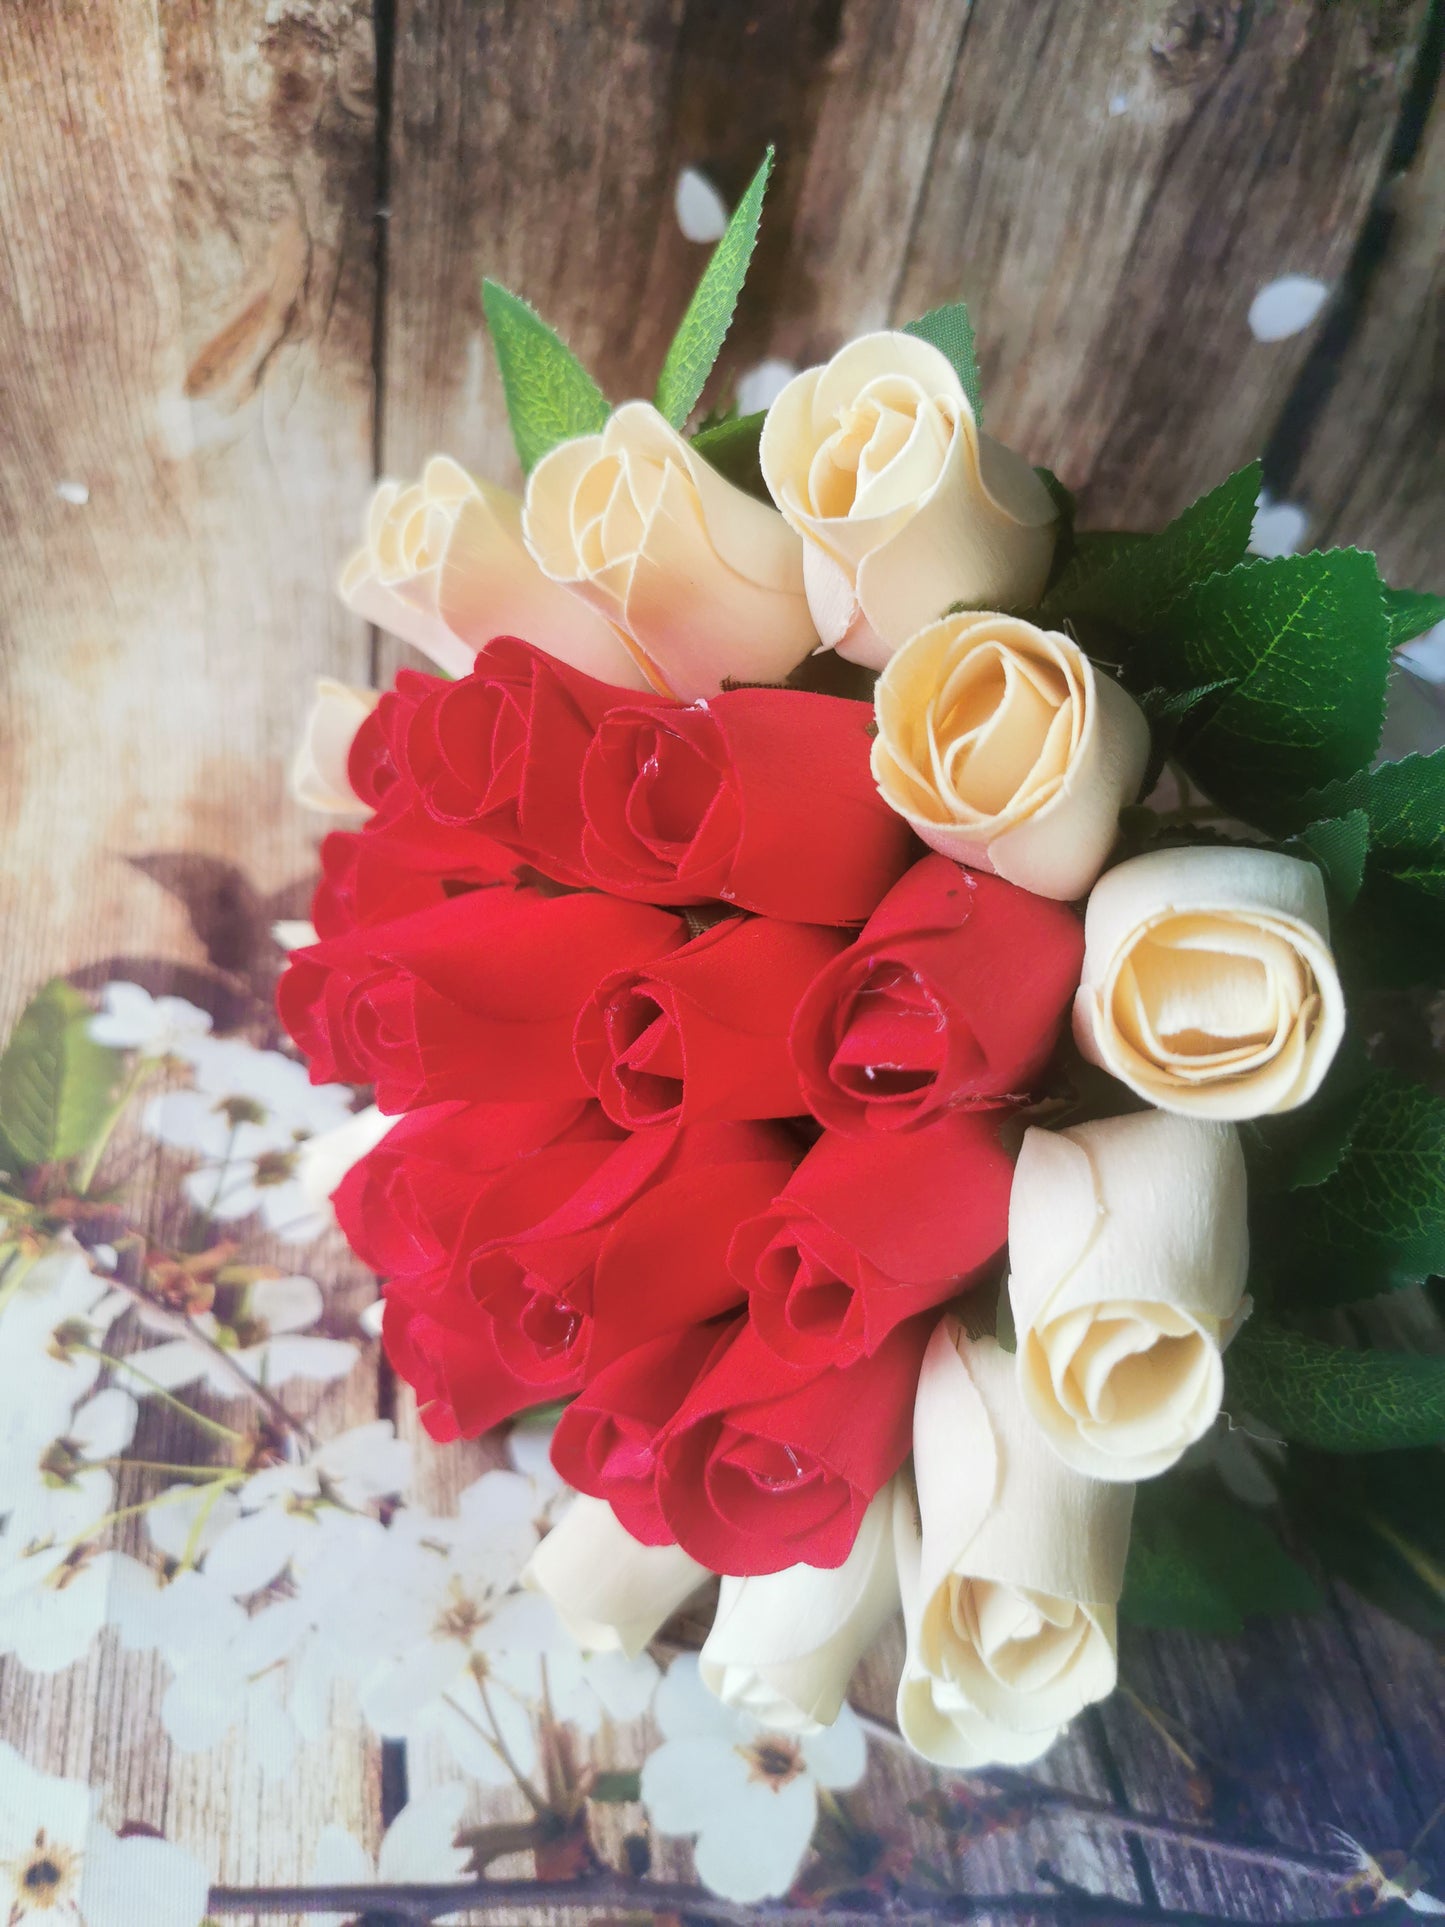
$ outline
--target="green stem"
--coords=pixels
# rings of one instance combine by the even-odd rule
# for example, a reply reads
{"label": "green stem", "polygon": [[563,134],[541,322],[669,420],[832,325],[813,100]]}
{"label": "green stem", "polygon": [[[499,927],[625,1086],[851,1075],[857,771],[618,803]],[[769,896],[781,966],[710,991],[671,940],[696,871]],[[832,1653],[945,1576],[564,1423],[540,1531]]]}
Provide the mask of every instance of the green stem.
{"label": "green stem", "polygon": [[187,1538],[178,1568],[178,1572],[186,1572],[194,1567],[203,1532],[227,1487],[221,1481],[214,1481],[205,1496]]}
{"label": "green stem", "polygon": [[[177,1504],[192,1497],[192,1490],[188,1488],[181,1490],[169,1490],[128,1506],[116,1509],[91,1524],[68,1540],[61,1542],[62,1548],[68,1550],[95,1539],[103,1531],[113,1525],[162,1507]],[[231,1471],[215,1468],[211,1480],[219,1490],[243,1482],[249,1475],[242,1470]]]}
{"label": "green stem", "polygon": [[245,1435],[198,1411],[184,1403],[125,1355],[111,1354],[96,1346],[78,1343],[74,1349],[100,1360],[110,1367],[128,1372],[162,1403],[203,1430],[233,1445],[245,1444]]}

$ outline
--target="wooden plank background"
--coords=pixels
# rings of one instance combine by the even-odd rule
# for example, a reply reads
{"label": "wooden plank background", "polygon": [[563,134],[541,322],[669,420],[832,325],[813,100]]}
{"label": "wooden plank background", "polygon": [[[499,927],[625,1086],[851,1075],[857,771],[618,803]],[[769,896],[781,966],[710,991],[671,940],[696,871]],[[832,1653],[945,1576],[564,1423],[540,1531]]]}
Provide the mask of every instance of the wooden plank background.
{"label": "wooden plank background", "polygon": [[[527,294],[618,398],[646,392],[706,252],[683,238],[672,211],[679,169],[695,165],[733,199],[771,140],[779,155],[755,272],[714,390],[769,353],[802,362],[962,291],[975,310],[991,428],[1078,489],[1086,524],[1152,525],[1260,449],[1272,492],[1304,508],[1313,538],[1375,547],[1395,580],[1444,590],[1445,144],[1441,8],[1413,0],[546,0],[16,0],[0,14],[0,251],[0,663],[4,676],[2,1014],[58,969],[95,983],[116,972],[197,994],[259,1022],[274,917],[303,910],[316,830],[284,797],[283,774],[311,678],[386,676],[402,657],[336,605],[329,588],[376,473],[409,473],[436,447],[505,482],[518,479],[478,299],[482,270]],[[1130,1636],[1123,1692],[1055,1751],[1048,1778],[1121,1807],[1236,1820],[1319,1851],[1332,1824],[1379,1849],[1407,1847],[1445,1794],[1439,1655],[1343,1593],[1321,1619],[1261,1626],[1236,1643]],[[152,1714],[157,1674],[111,1655],[44,1683],[13,1673],[0,1686],[0,1727],[40,1762],[106,1785],[109,1813],[161,1825],[236,1883],[297,1879],[322,1816],[375,1839],[403,1781],[354,1720],[284,1788],[267,1787],[239,1749],[199,1762],[173,1759]],[[1329,1911],[1329,1888],[1069,1819],[988,1841],[967,1862],[971,1887],[1029,1887],[1042,1859],[1062,1878],[1143,1906],[1275,1921]],[[1255,290],[1285,272],[1318,276],[1333,297],[1309,331],[1261,345],[1245,321]],[[329,1397],[328,1424],[388,1409],[395,1390],[365,1370]],[[888,1756],[869,1783],[893,1811],[931,1783],[918,1764]],[[425,1495],[441,1504],[481,1462],[461,1450],[425,1457]],[[1440,733],[1440,707],[1415,686],[1408,729]],[[333,1249],[326,1274],[344,1294],[366,1288]],[[404,1763],[417,1789],[437,1770],[421,1755]]]}

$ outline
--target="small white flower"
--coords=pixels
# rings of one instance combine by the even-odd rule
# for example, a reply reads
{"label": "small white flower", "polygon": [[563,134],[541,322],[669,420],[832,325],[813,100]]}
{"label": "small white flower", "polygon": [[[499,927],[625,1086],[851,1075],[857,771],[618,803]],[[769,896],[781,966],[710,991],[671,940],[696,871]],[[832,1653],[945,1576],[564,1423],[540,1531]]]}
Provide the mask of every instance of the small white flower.
{"label": "small white flower", "polygon": [[28,1671],[48,1674],[64,1670],[82,1658],[109,1618],[111,1585],[122,1555],[51,1546],[27,1554],[0,1570],[0,1652],[9,1653]]}
{"label": "small white flower", "polygon": [[72,1407],[90,1391],[101,1371],[101,1362],[93,1353],[104,1346],[106,1331],[130,1301],[92,1273],[81,1251],[63,1244],[42,1256],[24,1275],[14,1295],[6,1297],[0,1317],[0,1426],[17,1413],[28,1428],[43,1412],[55,1414],[57,1426]]}
{"label": "small white flower", "polygon": [[[450,1782],[414,1797],[396,1816],[384,1834],[375,1863],[356,1837],[334,1823],[323,1828],[311,1870],[311,1882],[327,1886],[362,1885],[378,1880],[388,1884],[435,1884],[467,1876],[469,1861],[467,1850],[456,1845],[469,1790],[462,1782]],[[327,1913],[308,1916],[314,1927],[343,1927],[346,1915]],[[434,1916],[439,1922],[460,1918],[455,1914]]]}
{"label": "small white flower", "polygon": [[1303,509],[1292,503],[1274,501],[1265,493],[1260,496],[1252,524],[1249,545],[1249,552],[1260,557],[1279,558],[1296,554],[1304,545],[1308,532],[1308,517]]}
{"label": "small white flower", "polygon": [[372,1552],[377,1522],[358,1513],[378,1499],[401,1493],[411,1476],[411,1446],[396,1439],[390,1421],[377,1420],[353,1429],[322,1445],[308,1462],[267,1467],[250,1478],[239,1493],[240,1515],[217,1536],[205,1559],[208,1575],[235,1597],[244,1597],[269,1585],[289,1567],[295,1577],[323,1569],[334,1579],[367,1559]]}
{"label": "small white flower", "polygon": [[189,1854],[165,1840],[140,1835],[121,1839],[98,1821],[93,1789],[38,1772],[10,1745],[0,1742],[0,1917],[17,1927],[118,1927],[136,1927],[140,1895],[146,1927],[198,1927],[206,1911],[209,1882],[205,1869]]}
{"label": "small white flower", "polygon": [[196,1041],[207,1036],[213,1027],[210,1014],[178,996],[154,997],[138,984],[116,981],[108,983],[101,992],[102,1008],[87,1026],[93,1040],[113,1048],[136,1050],[142,1058],[187,1058]]}
{"label": "small white flower", "polygon": [[205,1556],[218,1539],[240,1516],[240,1506],[233,1490],[219,1480],[171,1485],[159,1492],[145,1515],[148,1534],[153,1545],[168,1559],[187,1569]]}
{"label": "small white flower", "polygon": [[345,1085],[312,1085],[304,1064],[282,1053],[257,1049],[242,1039],[208,1039],[190,1054],[197,1090],[223,1100],[248,1100],[266,1114],[261,1121],[304,1136],[316,1135],[341,1124],[352,1111],[354,1093]]}
{"label": "small white flower", "polygon": [[641,1778],[642,1801],[659,1833],[696,1835],[694,1858],[699,1879],[720,1896],[746,1904],[785,1893],[797,1875],[812,1836],[817,1814],[817,1787],[848,1788],[860,1782],[866,1766],[865,1736],[846,1704],[834,1726],[806,1736],[772,1732],[747,1715],[726,1707],[705,1690],[693,1654],[675,1659],[657,1693],[654,1712],[665,1742],[644,1761]]}
{"label": "small white flower", "polygon": [[778,358],[767,358],[746,371],[738,380],[735,397],[739,415],[746,415],[766,410],[798,372],[796,365],[789,361]]}
{"label": "small white flower", "polygon": [[[319,1285],[300,1275],[254,1282],[238,1295],[233,1308],[223,1316],[213,1311],[195,1314],[192,1321],[197,1331],[213,1341],[250,1380],[274,1388],[297,1378],[329,1383],[347,1375],[359,1354],[350,1341],[301,1335],[321,1317],[325,1305]],[[135,1356],[137,1368],[156,1386],[169,1391],[201,1381],[219,1396],[234,1396],[236,1388],[224,1362],[202,1344],[180,1336]],[[151,1388],[137,1378],[137,1391],[144,1397]]]}
{"label": "small white flower", "polygon": [[59,1432],[32,1441],[29,1450],[11,1450],[0,1466],[0,1510],[7,1512],[5,1540],[17,1549],[44,1542],[71,1544],[112,1510],[115,1483],[108,1464],[122,1454],[134,1435],[138,1414],[137,1402],[126,1392],[111,1386],[83,1402]]}
{"label": "small white flower", "polygon": [[318,941],[318,934],[313,924],[304,920],[281,920],[271,925],[271,935],[279,947],[287,952],[311,946]]}
{"label": "small white flower", "polygon": [[1421,680],[1436,685],[1445,684],[1445,621],[1441,621],[1401,647],[1396,653],[1396,660],[1412,674]]}

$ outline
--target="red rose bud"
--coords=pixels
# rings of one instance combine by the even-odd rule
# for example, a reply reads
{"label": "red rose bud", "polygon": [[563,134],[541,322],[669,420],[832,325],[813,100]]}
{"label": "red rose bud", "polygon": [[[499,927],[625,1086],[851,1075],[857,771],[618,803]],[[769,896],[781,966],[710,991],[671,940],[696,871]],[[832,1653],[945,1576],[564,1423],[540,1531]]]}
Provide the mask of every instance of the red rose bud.
{"label": "red rose bud", "polygon": [[807,1372],[783,1363],[747,1322],[687,1396],[657,1449],[657,1494],[667,1535],[712,1571],[744,1576],[774,1572],[799,1563],[831,1569],[847,1559],[867,1505],[902,1463],[910,1448],[913,1404],[923,1352],[936,1320],[924,1316],[895,1327],[875,1353],[842,1369]]}
{"label": "red rose bud", "polygon": [[592,1377],[560,1417],[550,1451],[555,1468],[571,1487],[609,1502],[620,1522],[635,1539],[646,1545],[670,1544],[674,1538],[661,1512],[657,1491],[658,1446],[668,1427],[713,1359],[726,1348],[744,1320],[736,1318],[670,1332],[623,1354]]}
{"label": "red rose bud", "polygon": [[775,689],[742,689],[677,708],[620,704],[601,723],[582,767],[583,857],[599,886],[620,896],[677,904],[719,899],[784,920],[832,926],[862,922],[909,864],[918,848],[907,825],[881,800],[868,771],[870,706],[841,698]]}
{"label": "red rose bud", "polygon": [[957,1295],[975,1281],[1005,1244],[1013,1160],[1000,1142],[1000,1114],[952,1112],[917,1132],[857,1139],[826,1132],[805,1157],[768,1210],[739,1225],[731,1249],[732,1269],[749,1291],[750,1318],[759,1335],[778,1356],[803,1369],[846,1364],[877,1349],[894,1326]]}
{"label": "red rose bud", "polygon": [[448,900],[466,890],[513,880],[518,859],[512,851],[473,830],[448,829],[430,820],[400,786],[383,805],[360,832],[330,832],[321,843],[322,879],[313,898],[312,920],[321,938],[337,937],[360,926],[389,921]]}
{"label": "red rose bud", "polygon": [[854,944],[823,969],[800,1001],[792,1032],[791,1047],[808,1107],[825,1126],[853,1135],[917,1128],[951,1107],[996,1105],[1026,1093],[1053,1050],[1061,1022],[1079,982],[1083,950],[1082,924],[1067,907],[933,855],[919,861],[881,903]]}
{"label": "red rose bud", "polygon": [[618,1133],[593,1103],[567,1100],[556,1104],[440,1104],[407,1114],[388,1133],[385,1140],[350,1168],[332,1198],[344,1236],[364,1263],[385,1277],[438,1285],[453,1267],[467,1215],[495,1174],[517,1161],[529,1159],[555,1143],[593,1140],[616,1141]]}
{"label": "red rose bud", "polygon": [[486,645],[469,676],[437,687],[412,712],[405,729],[400,758],[426,810],[440,823],[475,825],[558,881],[580,884],[590,881],[581,857],[582,816],[579,789],[581,764],[599,723],[621,701],[640,706],[647,700],[599,681],[524,642],[503,636]]}
{"label": "red rose bud", "polygon": [[[493,1319],[474,1307],[443,1315],[434,1306],[419,1307],[388,1291],[383,1313],[382,1336],[386,1356],[400,1377],[415,1390],[421,1422],[431,1437],[441,1443],[475,1437],[539,1400],[534,1387],[510,1374],[498,1351]],[[580,1376],[557,1381],[546,1397],[564,1395],[580,1387]]]}
{"label": "red rose bud", "polygon": [[309,1060],[312,1080],[374,1083],[378,1106],[391,1113],[447,1100],[545,1102],[587,1094],[570,1047],[578,1012],[604,975],[648,960],[675,946],[686,933],[681,920],[658,910],[593,894],[545,898],[532,891],[497,887],[473,892],[371,929],[361,929],[295,953],[277,991],[281,1019]]}
{"label": "red rose bud", "polygon": [[443,678],[411,670],[400,670],[391,689],[384,692],[356,732],[348,755],[347,774],[351,788],[363,803],[375,809],[404,782],[401,748],[410,718],[420,703],[436,688],[446,686]]}
{"label": "red rose bud", "polygon": [[763,918],[728,918],[663,958],[606,978],[580,1013],[574,1043],[579,1070],[610,1116],[623,1126],[796,1116],[806,1109],[787,1043],[797,1001],[819,970],[846,946],[847,936],[836,930]]}
{"label": "red rose bud", "polygon": [[542,1388],[565,1362],[594,1372],[613,1357],[680,1325],[698,1323],[742,1303],[743,1292],[727,1264],[730,1240],[738,1219],[759,1210],[786,1179],[796,1155],[791,1139],[765,1125],[735,1124],[680,1131],[657,1129],[633,1134],[619,1144],[559,1145],[498,1175],[479,1196],[462,1232],[457,1287],[495,1318],[497,1347],[511,1373]]}

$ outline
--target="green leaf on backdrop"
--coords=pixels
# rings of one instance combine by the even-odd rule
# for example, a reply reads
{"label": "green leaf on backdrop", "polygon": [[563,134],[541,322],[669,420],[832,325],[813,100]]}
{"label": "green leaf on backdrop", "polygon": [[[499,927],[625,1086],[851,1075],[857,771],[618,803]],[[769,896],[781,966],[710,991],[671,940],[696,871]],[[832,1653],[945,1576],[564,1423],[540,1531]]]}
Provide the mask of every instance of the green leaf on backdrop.
{"label": "green leaf on backdrop", "polygon": [[123,1064],[118,1053],[90,1038],[88,1027],[93,1013],[87,1000],[58,978],[45,986],[24,1010],[0,1059],[0,1130],[23,1164],[37,1166],[77,1156],[90,1147],[107,1118]]}
{"label": "green leaf on backdrop", "polygon": [[770,145],[762,162],[732,216],[711,257],[667,353],[656,388],[655,405],[675,428],[682,428],[699,399],[729,329],[756,244],[764,196],[775,153]]}
{"label": "green leaf on backdrop", "polygon": [[1369,828],[1371,866],[1409,887],[1445,899],[1445,747],[1426,754],[1416,754],[1360,772],[1305,799],[1308,806],[1334,812],[1342,810],[1363,812]]}
{"label": "green leaf on backdrop", "polygon": [[492,280],[483,279],[483,308],[498,360],[513,438],[523,470],[528,473],[548,452],[565,441],[601,430],[612,411],[600,389],[564,343],[527,302]]}
{"label": "green leaf on backdrop", "polygon": [[588,1791],[588,1797],[594,1801],[606,1804],[624,1804],[641,1800],[640,1773],[637,1769],[621,1769],[599,1772],[594,1776]]}
{"label": "green leaf on backdrop", "polygon": [[745,416],[737,416],[704,426],[692,437],[692,447],[731,482],[764,500],[771,500],[762,477],[759,456],[760,437],[767,411],[759,411]]}
{"label": "green leaf on backdrop", "polygon": [[[903,331],[928,342],[945,355],[957,374],[972,409],[976,424],[981,428],[984,420],[981,384],[977,360],[975,335],[965,302],[960,301],[937,307],[904,327]],[[1061,486],[1050,478],[1046,483],[1052,495]]]}
{"label": "green leaf on backdrop", "polygon": [[1392,1450],[1445,1443],[1445,1358],[1396,1351],[1347,1349],[1253,1319],[1246,1324],[1227,1352],[1227,1399],[1289,1440],[1340,1453]]}
{"label": "green leaf on backdrop", "polygon": [[1187,688],[1213,678],[1231,678],[1236,684],[1180,746],[1178,758],[1216,802],[1266,827],[1290,817],[1298,794],[1352,776],[1373,759],[1382,729],[1389,659],[1388,628],[1374,557],[1347,548],[1280,558],[1253,558],[1196,583],[1170,606],[1155,637],[1132,658],[1134,676]]}
{"label": "green leaf on backdrop", "polygon": [[1311,824],[1283,846],[1286,852],[1316,864],[1321,871],[1330,894],[1346,907],[1358,897],[1364,878],[1366,858],[1370,845],[1369,818],[1363,809],[1353,808],[1341,815],[1324,818]]}
{"label": "green leaf on backdrop", "polygon": [[1391,647],[1396,648],[1418,636],[1445,619],[1445,596],[1419,591],[1386,587],[1384,593],[1390,629]]}
{"label": "green leaf on backdrop", "polygon": [[[1255,461],[1203,496],[1157,535],[1109,535],[1080,538],[1075,559],[1047,593],[1040,613],[1052,622],[1069,617],[1096,617],[1134,637],[1147,637],[1168,608],[1202,578],[1233,567],[1245,557],[1261,482],[1261,467]],[[1188,677],[1154,675],[1151,649],[1141,648],[1137,680],[1141,688],[1162,682],[1181,688],[1233,673],[1228,669],[1208,669]]]}
{"label": "green leaf on backdrop", "polygon": [[1358,1092],[1355,1122],[1342,1158],[1326,1180],[1313,1188],[1297,1209],[1266,1224],[1262,1258],[1286,1285],[1290,1303],[1302,1306],[1338,1306],[1445,1273],[1445,1099],[1392,1072],[1374,1070]]}
{"label": "green leaf on backdrop", "polygon": [[1322,1602],[1313,1580],[1285,1551],[1262,1517],[1226,1496],[1213,1482],[1190,1473],[1165,1476],[1140,1486],[1137,1495],[1120,1614],[1135,1625],[1219,1634],[1238,1633],[1249,1616],[1316,1610]]}
{"label": "green leaf on backdrop", "polygon": [[1430,1448],[1353,1458],[1322,1453],[1298,1446],[1291,1448],[1283,1468],[1285,1506],[1291,1526],[1328,1569],[1392,1615],[1431,1638],[1445,1633],[1445,1508],[1439,1499],[1445,1480],[1445,1452]]}

